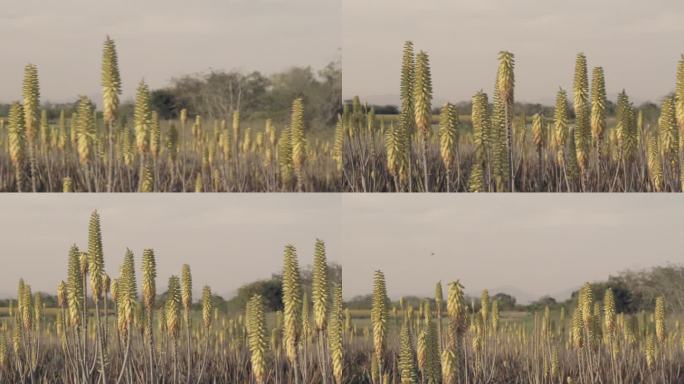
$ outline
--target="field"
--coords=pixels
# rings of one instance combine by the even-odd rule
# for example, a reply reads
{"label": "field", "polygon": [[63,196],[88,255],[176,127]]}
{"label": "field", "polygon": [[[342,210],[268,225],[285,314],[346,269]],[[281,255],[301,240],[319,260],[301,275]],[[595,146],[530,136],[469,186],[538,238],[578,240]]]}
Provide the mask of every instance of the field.
{"label": "field", "polygon": [[[205,79],[190,78],[185,81],[195,84],[205,80],[208,88],[231,88],[215,94],[202,94],[198,97],[210,99],[196,105],[195,110],[213,111],[210,116],[192,113],[182,106],[172,105],[175,117],[162,118],[152,101],[169,95],[155,93],[143,80],[138,84],[134,105],[124,110],[119,99],[122,92],[116,48],[113,40],[108,38],[104,43],[102,65],[102,108],[98,110],[93,100],[84,96],[60,109],[42,102],[38,68],[31,63],[25,66],[21,101],[11,103],[5,116],[0,116],[0,191],[67,192],[171,192],[336,191],[341,189],[340,156],[332,141],[332,128],[323,126],[324,116],[309,105],[321,102],[317,96],[302,97],[306,92],[300,88],[312,88],[311,82],[283,90],[291,99],[280,99],[281,109],[290,111],[271,116],[265,111],[251,111],[259,118],[240,119],[247,100],[240,99],[251,83],[243,84],[233,79],[234,73],[212,73]],[[255,80],[249,76],[243,82],[267,83],[265,77]],[[257,89],[262,98],[267,86]],[[292,75],[306,78],[306,73]],[[333,88],[327,93],[340,93]]]}
{"label": "field", "polygon": [[490,95],[480,90],[465,107],[449,104],[432,106],[432,81],[428,53],[421,51],[415,54],[412,42],[406,42],[403,54],[401,81],[401,107],[398,116],[378,115],[358,97],[346,104],[342,117],[345,133],[344,168],[347,191],[512,192],[653,192],[682,190],[681,164],[684,154],[684,55],[679,63],[677,79],[673,79],[674,92],[663,90],[664,99],[658,105],[646,103],[636,107],[624,89],[615,102],[607,99],[603,67],[595,67],[589,73],[586,55],[579,53],[576,58],[573,90],[550,89],[556,96],[555,106],[527,105],[515,103],[515,58],[511,52],[501,52],[493,91]]}
{"label": "field", "polygon": [[317,108],[308,109],[307,100],[293,94],[288,118],[263,116],[241,120],[239,107],[231,105],[218,116],[204,116],[181,109],[176,117],[162,119],[151,103],[152,93],[144,81],[138,85],[132,117],[120,111],[121,82],[114,43],[108,39],[103,49],[102,108],[97,111],[92,100],[82,97],[67,111],[47,113],[40,104],[40,87],[37,67],[30,64],[25,67],[22,102],[14,102],[0,122],[0,191],[161,192],[337,191],[346,192],[681,192],[683,183],[684,139],[684,58],[678,63],[678,77],[673,79],[674,93],[664,89],[660,103],[635,106],[624,89],[614,102],[607,99],[603,69],[595,66],[590,73],[585,55],[577,54],[573,90],[558,89],[554,107],[515,103],[515,55],[502,51],[493,93],[478,92],[468,104],[433,106],[429,56],[424,52],[414,53],[412,42],[405,45],[401,81],[401,106],[399,115],[378,115],[358,97],[333,109],[338,118],[335,127],[312,126],[321,122]]}
{"label": "field", "polygon": [[304,283],[296,248],[286,244],[276,300],[282,307],[270,309],[272,293],[254,293],[238,313],[223,311],[210,287],[202,287],[200,300],[193,298],[193,278],[190,266],[184,263],[178,275],[170,276],[165,291],[158,287],[154,249],[144,249],[138,272],[134,253],[127,249],[118,277],[111,277],[105,270],[99,213],[93,211],[88,230],[88,245],[82,249],[74,245],[68,252],[65,279],[56,288],[56,305],[47,307],[49,297],[32,291],[28,281],[19,280],[16,299],[0,311],[0,382],[33,383],[137,383],[141,382],[198,383],[224,382],[267,383],[485,383],[671,383],[683,381],[684,335],[680,326],[683,315],[669,311],[664,296],[657,296],[652,310],[619,314],[614,291],[585,283],[576,300],[558,308],[528,312],[499,310],[499,301],[485,290],[479,299],[467,298],[458,279],[447,284],[444,290],[438,281],[432,298],[390,301],[382,271],[374,272],[371,301],[367,307],[347,308],[340,281],[332,279],[323,240],[315,243],[310,283]]}

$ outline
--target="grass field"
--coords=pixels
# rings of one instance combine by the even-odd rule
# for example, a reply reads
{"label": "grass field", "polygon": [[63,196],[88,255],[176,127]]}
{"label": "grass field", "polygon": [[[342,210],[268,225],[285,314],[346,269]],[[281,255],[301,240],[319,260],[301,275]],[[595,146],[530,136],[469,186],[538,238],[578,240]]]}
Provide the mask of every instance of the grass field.
{"label": "grass field", "polygon": [[534,313],[499,310],[499,302],[483,291],[479,300],[465,297],[463,286],[456,279],[444,287],[437,282],[434,297],[390,302],[383,271],[376,271],[368,285],[372,293],[369,305],[347,309],[340,280],[331,280],[324,241],[315,240],[310,281],[304,286],[297,249],[291,244],[284,247],[280,288],[251,293],[245,307],[231,314],[216,306],[218,300],[207,285],[199,298],[193,296],[193,276],[189,264],[182,265],[179,274],[170,276],[164,289],[157,277],[155,250],[145,248],[140,259],[127,249],[118,276],[112,279],[105,269],[99,213],[95,210],[90,218],[87,247],[72,246],[66,264],[66,278],[56,287],[57,307],[46,308],[42,294],[32,292],[29,282],[20,278],[12,310],[0,307],[0,382],[33,383],[136,383],[140,382],[197,383],[374,383],[588,383],[605,382],[638,383],[671,383],[684,381],[684,334],[681,328],[682,314],[666,312],[666,297],[655,296],[654,309],[635,313],[618,313],[613,289],[584,284],[576,299],[556,308],[547,307]]}
{"label": "grass field", "polygon": [[515,56],[512,52],[500,51],[493,92],[478,91],[470,100],[468,115],[462,115],[455,104],[433,105],[432,83],[429,55],[423,51],[416,53],[412,42],[406,41],[403,51],[401,77],[398,87],[401,91],[400,113],[396,115],[378,115],[358,97],[346,104],[342,119],[348,138],[345,142],[344,168],[348,191],[449,192],[641,192],[682,191],[681,165],[684,149],[680,135],[684,128],[684,56],[677,64],[677,76],[672,82],[675,92],[665,88],[658,106],[648,103],[635,106],[626,91],[622,90],[614,102],[607,100],[603,67],[588,68],[588,58],[582,52],[576,56],[573,89],[549,88],[556,100],[554,107],[515,104]]}

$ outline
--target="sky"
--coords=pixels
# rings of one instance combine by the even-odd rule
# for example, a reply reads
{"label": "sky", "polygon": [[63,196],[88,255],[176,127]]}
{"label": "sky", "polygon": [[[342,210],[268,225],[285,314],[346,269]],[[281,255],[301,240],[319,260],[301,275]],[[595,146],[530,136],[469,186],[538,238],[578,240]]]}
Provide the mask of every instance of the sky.
{"label": "sky", "polygon": [[209,285],[215,293],[230,297],[241,284],[268,277],[281,269],[284,245],[291,244],[298,248],[301,265],[311,264],[315,239],[325,240],[332,262],[339,256],[339,222],[333,218],[340,217],[339,200],[332,195],[240,194],[158,194],[147,196],[131,194],[79,194],[71,196],[57,195],[7,195],[0,198],[0,210],[3,218],[0,222],[0,240],[3,244],[0,273],[0,298],[15,294],[18,280],[21,276],[37,291],[55,292],[58,282],[66,278],[68,251],[73,243],[86,250],[90,215],[95,208],[100,213],[106,271],[113,277],[117,276],[127,247],[134,252],[138,272],[143,249],[152,248],[155,252],[158,273],[157,286],[166,288],[169,275],[180,274],[183,263],[188,263],[192,269],[195,297],[200,297],[202,286]]}
{"label": "sky", "polygon": [[478,91],[492,92],[498,64],[497,55],[500,50],[513,51],[516,61],[516,101],[552,103],[559,86],[571,90],[576,53],[584,52],[588,58],[589,72],[593,66],[603,66],[606,72],[606,85],[609,98],[614,99],[623,87],[635,102],[658,101],[674,89],[677,62],[684,51],[681,38],[684,34],[684,2],[677,0],[631,1],[617,0],[584,0],[568,1],[529,0],[507,1],[427,0],[423,1],[405,0],[344,0],[343,5],[343,97],[348,98],[356,95],[375,103],[398,103],[400,68],[403,44],[407,40],[413,40],[417,52],[422,49],[430,55],[435,101],[467,102]]}
{"label": "sky", "polygon": [[[444,285],[459,278],[467,293],[477,295],[484,289],[489,289],[491,294],[502,291],[512,294],[521,301],[547,295],[563,299],[586,281],[602,280],[625,269],[641,269],[671,263],[684,263],[684,258],[677,240],[684,229],[681,218],[684,213],[684,200],[671,196],[609,194],[565,195],[561,194],[471,195],[394,195],[351,195],[345,195],[342,239],[344,259],[345,290],[347,294],[367,292],[372,285],[373,271],[379,269],[384,272],[390,296],[419,295],[433,295],[436,282],[441,280]],[[355,282],[350,286],[350,276],[356,276],[365,284],[360,288]]]}
{"label": "sky", "polygon": [[72,244],[87,248],[87,231],[90,214],[96,208],[101,216],[106,271],[116,277],[127,246],[135,253],[138,269],[143,248],[153,248],[158,261],[158,286],[165,287],[169,275],[180,273],[182,263],[190,263],[197,298],[203,285],[209,284],[216,293],[229,297],[243,284],[268,277],[282,269],[282,248],[289,243],[297,247],[300,265],[311,264],[315,238],[325,240],[328,260],[342,265],[345,298],[372,292],[373,272],[379,268],[385,273],[389,295],[393,298],[408,295],[432,295],[436,281],[448,282],[460,279],[469,294],[477,294],[483,289],[508,292],[523,301],[549,294],[561,300],[586,281],[602,280],[625,269],[641,269],[669,263],[684,263],[679,240],[683,231],[684,199],[665,195],[479,195],[253,194],[162,194],[152,195],[120,194],[79,195],[48,194],[37,196],[7,195],[0,199],[0,241],[3,245],[0,273],[0,297],[12,295],[21,276],[37,291],[54,292],[59,281],[66,278],[67,253]]}
{"label": "sky", "polygon": [[87,95],[96,100],[100,98],[100,70],[103,42],[108,34],[116,41],[125,98],[132,98],[138,82],[144,78],[152,88],[165,86],[171,78],[213,69],[276,72],[295,66],[310,66],[318,70],[339,57],[341,44],[341,0],[207,0],[191,2],[176,0],[104,0],[95,2],[86,0],[45,1],[41,0],[23,0],[15,2],[0,13],[0,35],[5,37],[2,41],[3,69],[0,73],[0,103],[20,99],[24,65],[31,63],[38,65],[42,99],[58,102],[75,100],[78,95]]}

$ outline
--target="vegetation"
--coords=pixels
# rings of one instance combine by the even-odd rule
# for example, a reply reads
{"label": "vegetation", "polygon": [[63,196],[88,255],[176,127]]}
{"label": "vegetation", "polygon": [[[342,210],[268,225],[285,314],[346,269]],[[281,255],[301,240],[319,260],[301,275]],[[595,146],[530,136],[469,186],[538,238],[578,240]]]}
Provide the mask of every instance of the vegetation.
{"label": "vegetation", "polygon": [[[183,265],[179,275],[169,276],[167,292],[157,293],[156,255],[152,249],[143,250],[141,268],[138,275],[133,251],[126,249],[118,277],[110,278],[104,262],[100,216],[94,211],[89,223],[87,248],[71,247],[68,253],[66,279],[57,285],[57,302],[46,300],[42,294],[33,292],[28,282],[20,278],[16,300],[9,301],[9,308],[0,319],[0,381],[22,383],[138,383],[142,382],[199,383],[221,382],[330,383],[588,383],[605,382],[638,383],[670,383],[683,381],[684,335],[681,326],[681,267],[662,267],[646,272],[621,274],[605,283],[586,284],[562,307],[545,298],[527,314],[509,310],[515,303],[510,296],[483,291],[479,299],[466,297],[463,285],[457,280],[446,284],[446,293],[438,281],[433,298],[402,298],[396,303],[389,300],[384,272],[375,271],[370,299],[358,307],[342,301],[342,286],[327,261],[324,241],[316,240],[310,274],[300,272],[297,250],[293,245],[285,245],[282,274],[279,279],[282,309],[271,311],[259,289],[252,292],[238,312],[225,312],[210,288],[205,286],[198,301],[193,298],[193,278],[190,265]],[[625,305],[625,291],[653,293],[639,296],[646,309],[635,312]],[[663,280],[680,284],[678,295],[671,295]]]}
{"label": "vegetation", "polygon": [[511,52],[501,52],[493,93],[489,95],[481,90],[474,95],[471,103],[456,105],[448,103],[436,109],[432,106],[432,84],[428,54],[422,51],[415,55],[411,41],[404,45],[400,88],[401,106],[397,115],[378,115],[375,107],[364,105],[358,96],[343,106],[342,125],[345,134],[343,164],[346,191],[376,191],[565,192],[682,192],[684,148],[681,133],[684,127],[684,55],[679,63],[675,92],[666,96],[659,107],[648,103],[637,108],[624,89],[614,103],[606,99],[604,68],[595,66],[589,73],[585,54],[578,53],[575,64],[574,84],[571,95],[563,89],[557,89],[555,108],[515,103],[515,59]]}
{"label": "vegetation", "polygon": [[143,81],[139,82],[134,104],[120,102],[121,80],[115,42],[107,36],[102,52],[102,109],[98,112],[92,100],[82,95],[73,105],[55,106],[40,103],[39,68],[29,63],[25,69],[21,100],[0,109],[0,191],[238,191],[273,191],[544,192],[678,192],[683,191],[684,131],[684,57],[679,61],[674,90],[658,104],[633,105],[626,90],[622,90],[615,101],[607,100],[603,67],[588,67],[588,58],[582,53],[576,55],[573,90],[557,89],[554,107],[515,103],[515,58],[512,52],[500,52],[493,92],[478,91],[469,102],[433,107],[433,83],[428,52],[415,53],[413,44],[407,41],[403,50],[399,108],[364,105],[359,97],[340,106],[341,73],[338,64],[332,64],[315,75],[310,68],[296,68],[267,78],[259,73],[213,72],[174,79],[168,88],[153,90]]}
{"label": "vegetation", "polygon": [[341,189],[342,177],[333,142],[333,132],[341,102],[341,74],[338,63],[333,63],[315,75],[310,68],[295,68],[266,78],[258,72],[247,74],[217,71],[174,79],[171,86],[152,91],[144,80],[139,82],[134,103],[121,103],[122,82],[115,42],[107,36],[104,43],[102,61],[102,110],[98,111],[93,100],[81,95],[75,103],[62,105],[41,104],[38,68],[32,64],[25,66],[22,99],[0,110],[4,117],[0,117],[0,191],[68,192],[265,191],[335,191]]}

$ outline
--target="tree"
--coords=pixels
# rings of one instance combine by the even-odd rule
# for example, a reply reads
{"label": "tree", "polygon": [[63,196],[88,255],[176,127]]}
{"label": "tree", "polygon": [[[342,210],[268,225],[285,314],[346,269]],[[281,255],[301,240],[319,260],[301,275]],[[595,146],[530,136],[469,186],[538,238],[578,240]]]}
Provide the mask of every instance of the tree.
{"label": "tree", "polygon": [[515,309],[516,301],[515,297],[505,293],[498,293],[493,296],[491,301],[497,301],[500,310],[511,310]]}
{"label": "tree", "polygon": [[164,120],[177,119],[180,113],[179,101],[173,90],[168,88],[153,90],[150,94],[150,104],[153,110],[157,111],[159,118]]}
{"label": "tree", "polygon": [[[280,279],[272,278],[271,279],[255,281],[241,286],[238,290],[236,296],[225,302],[225,309],[229,312],[237,312],[242,310],[252,296],[256,294],[260,295],[263,299],[265,310],[269,312],[276,311],[280,311],[283,309],[282,294],[282,285]],[[217,304],[217,308],[222,306]]]}
{"label": "tree", "polygon": [[552,297],[547,295],[548,296],[544,296],[537,300],[533,302],[528,306],[528,310],[533,311],[543,310],[547,306],[552,309],[558,306],[558,303],[555,298]]}

